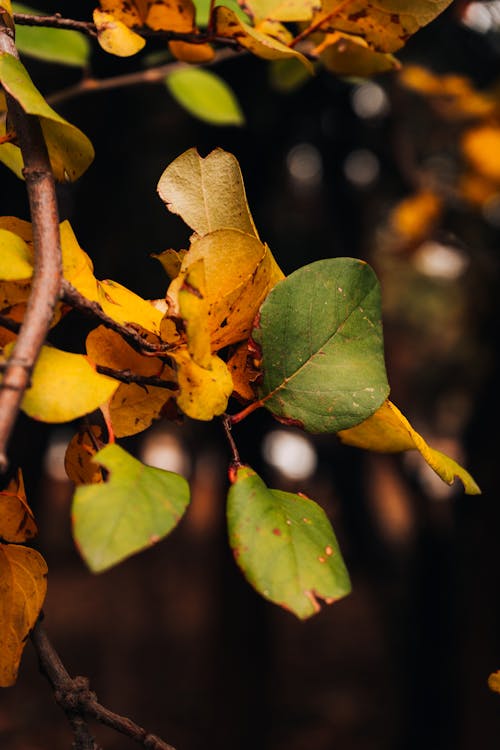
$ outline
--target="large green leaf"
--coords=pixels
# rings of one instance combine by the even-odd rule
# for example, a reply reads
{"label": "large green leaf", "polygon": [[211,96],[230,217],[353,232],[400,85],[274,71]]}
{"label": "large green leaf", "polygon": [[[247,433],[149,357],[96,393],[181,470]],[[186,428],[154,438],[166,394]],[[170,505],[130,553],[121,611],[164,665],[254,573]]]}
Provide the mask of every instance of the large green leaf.
{"label": "large green leaf", "polygon": [[177,474],[143,465],[115,443],[105,447],[95,455],[94,460],[110,472],[109,480],[104,483],[78,486],[75,493],[72,512],[74,537],[79,550],[90,569],[95,572],[101,572],[135,553],[152,545],[164,538],[177,524],[184,513],[189,502],[189,488],[185,479]]}
{"label": "large green leaf", "polygon": [[[70,66],[84,67],[88,64],[90,53],[90,45],[88,39],[81,33],[70,30],[16,25],[16,46],[19,52],[38,59]],[[19,3],[13,3],[13,12],[35,15],[44,15],[44,13],[29,6]]]}
{"label": "large green leaf", "polygon": [[383,403],[389,391],[384,361],[381,313],[380,287],[373,270],[364,262],[346,257],[318,261],[300,269],[274,287],[262,305],[259,320],[252,334],[254,341],[261,347],[263,375],[258,394],[267,408],[279,419],[299,425],[310,432],[336,432],[359,423],[368,417]]}
{"label": "large green leaf", "polygon": [[303,496],[268,488],[259,476],[249,466],[240,466],[228,495],[227,517],[230,541],[237,563],[252,586],[267,599],[289,610],[304,620],[320,610],[318,597],[330,603],[348,594],[351,588],[348,574],[332,528],[324,511],[313,501]]}
{"label": "large green leaf", "polygon": [[[78,128],[70,124],[56,113],[46,102],[31,80],[24,66],[13,56],[4,53],[0,55],[0,81],[4,88],[20,105],[27,114],[39,116],[55,178],[60,182],[74,181],[87,169],[94,157],[94,151],[91,142]],[[10,144],[0,145],[0,161],[3,161],[19,175],[22,159],[18,148]],[[17,162],[13,158],[12,149],[17,150]],[[4,149],[7,155],[4,159]]]}
{"label": "large green leaf", "polygon": [[213,72],[195,67],[187,67],[174,70],[166,79],[166,86],[176,101],[195,117],[210,124],[222,126],[234,125],[239,126],[244,125],[244,117],[235,95],[226,82]]}

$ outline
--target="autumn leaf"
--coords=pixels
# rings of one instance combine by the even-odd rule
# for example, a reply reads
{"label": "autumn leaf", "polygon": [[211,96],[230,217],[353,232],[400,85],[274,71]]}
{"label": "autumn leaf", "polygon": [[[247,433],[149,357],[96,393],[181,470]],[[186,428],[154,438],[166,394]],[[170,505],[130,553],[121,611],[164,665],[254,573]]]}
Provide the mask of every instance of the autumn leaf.
{"label": "autumn leaf", "polygon": [[[44,422],[57,423],[71,421],[91,412],[108,400],[118,387],[118,382],[108,377],[98,374],[84,355],[66,352],[49,346],[43,346],[32,375],[31,387],[26,390],[20,407],[28,416]],[[5,357],[9,356],[12,347],[11,343],[4,349]]]}
{"label": "autumn leaf", "polygon": [[119,383],[109,402],[109,414],[115,436],[119,438],[136,434],[148,428],[152,422],[160,417],[163,408],[176,392],[176,374],[173,369],[155,357],[143,356],[130,347],[118,333],[100,326],[89,333],[86,342],[87,355],[93,363],[110,369],[147,377],[158,377],[168,383],[170,387],[161,387],[131,383]]}
{"label": "autumn leaf", "polygon": [[382,334],[380,288],[375,274],[365,262],[349,258],[338,258],[315,262],[296,271],[272,289],[261,306],[260,315],[251,336],[262,351],[262,378],[257,387],[261,403],[280,420],[300,425],[310,432],[336,432],[359,423],[378,408],[388,395],[389,389],[385,368]]}
{"label": "autumn leaf", "polygon": [[379,52],[370,48],[363,38],[338,32],[324,35],[322,42],[312,51],[313,55],[318,56],[326,69],[338,75],[367,77],[401,68],[399,61],[390,54]]}
{"label": "autumn leaf", "polygon": [[110,13],[100,11],[99,9],[95,9],[93,13],[93,18],[96,28],[98,41],[101,47],[108,53],[121,57],[127,57],[137,54],[145,45],[145,39],[133,31],[125,24]]}
{"label": "autumn leaf", "polygon": [[47,566],[42,556],[35,550],[16,544],[0,544],[0,687],[9,687],[15,683],[21,657],[29,633],[36,623],[45,598],[46,586]]}
{"label": "autumn leaf", "polygon": [[227,362],[227,365],[233,381],[233,395],[243,401],[250,401],[254,400],[256,396],[255,389],[255,382],[259,375],[259,370],[255,367],[252,356],[248,348],[248,342],[243,342],[236,347]]}
{"label": "autumn leaf", "polygon": [[451,0],[349,0],[343,3],[336,0],[323,0],[320,11],[314,15],[313,22],[315,29],[319,23],[322,31],[341,31],[363,37],[370,46],[381,52],[391,53],[401,48],[414,33],[431,22],[450,5]]}
{"label": "autumn leaf", "polygon": [[101,440],[101,427],[93,425],[89,428],[77,433],[73,437],[69,443],[66,450],[64,463],[66,472],[69,478],[75,485],[86,484],[92,484],[104,481],[101,468],[93,460],[98,450],[104,446]]}
{"label": "autumn leaf", "polygon": [[314,10],[318,10],[322,7],[320,0],[245,0],[245,9],[255,20],[268,19],[284,22],[296,22],[307,21],[311,19]]}
{"label": "autumn leaf", "polygon": [[31,278],[33,271],[33,255],[31,250],[23,239],[16,234],[6,229],[0,228],[0,279],[3,281],[10,281],[14,280],[19,281]]}
{"label": "autumn leaf", "polygon": [[[61,182],[74,181],[84,173],[94,158],[94,152],[91,142],[80,130],[66,121],[51,108],[34,85],[23,65],[10,54],[0,53],[0,81],[4,88],[19,104],[26,113],[39,118],[47,146],[51,164],[56,179]],[[10,143],[0,145],[0,161],[4,162],[20,176],[23,164],[19,148]]]}
{"label": "autumn leaf", "polygon": [[214,11],[215,28],[218,35],[235,39],[243,47],[257,56],[267,60],[294,58],[298,60],[312,73],[315,69],[306,57],[296,50],[289,47],[267,34],[261,32],[239,19],[235,12],[223,6],[217,6]]}
{"label": "autumn leaf", "polygon": [[172,352],[171,357],[176,362],[179,391],[177,398],[177,403],[180,409],[188,416],[196,420],[208,421],[224,412],[233,389],[233,382],[226,364],[223,360],[213,354],[210,360],[209,367],[203,368],[194,362],[186,348],[182,348]]}
{"label": "autumn leaf", "polygon": [[388,400],[373,415],[360,424],[348,430],[339,432],[339,437],[343,443],[368,450],[380,452],[398,452],[417,449],[428,464],[444,482],[451,485],[457,477],[462,481],[466,494],[480,494],[480,489],[470,474],[452,459],[439,451],[430,447],[420,434],[416,432],[406,418],[393,403]]}
{"label": "autumn leaf", "polygon": [[488,681],[488,686],[493,692],[500,693],[500,670],[499,670],[489,675]]}
{"label": "autumn leaf", "polygon": [[177,41],[171,40],[168,45],[171,53],[174,57],[181,61],[189,63],[206,63],[214,59],[215,55],[215,51],[210,44],[204,44],[190,43],[182,41]]}
{"label": "autumn leaf", "polygon": [[33,514],[27,502],[22,471],[18,469],[17,476],[11,479],[11,480],[5,489],[0,491],[0,537],[4,542],[17,543],[26,541],[34,537],[37,533],[37,528],[35,523]]}
{"label": "autumn leaf", "polygon": [[203,158],[196,149],[190,149],[175,159],[164,171],[158,184],[158,192],[170,212],[180,216],[195,233],[200,236],[222,229],[237,229],[250,235],[258,236],[248,205],[242,176],[237,159],[231,154],[218,148]]}
{"label": "autumn leaf", "polygon": [[348,594],[351,588],[349,578],[332,527],[321,507],[305,496],[269,489],[258,475],[248,466],[239,466],[235,473],[228,496],[227,513],[230,545],[238,565],[251,585],[265,598],[291,611],[299,618],[305,619],[320,611],[320,599],[330,603]]}
{"label": "autumn leaf", "polygon": [[486,123],[470,129],[465,132],[462,138],[461,146],[465,157],[472,167],[482,176],[498,183],[500,182],[500,127],[495,125]]}
{"label": "autumn leaf", "polygon": [[99,451],[93,458],[110,473],[105,483],[78,486],[75,493],[72,512],[74,539],[86,563],[93,572],[101,572],[130,556],[157,543],[175,528],[185,511],[189,502],[189,486],[184,478],[172,472],[146,466],[115,444],[111,444]]}

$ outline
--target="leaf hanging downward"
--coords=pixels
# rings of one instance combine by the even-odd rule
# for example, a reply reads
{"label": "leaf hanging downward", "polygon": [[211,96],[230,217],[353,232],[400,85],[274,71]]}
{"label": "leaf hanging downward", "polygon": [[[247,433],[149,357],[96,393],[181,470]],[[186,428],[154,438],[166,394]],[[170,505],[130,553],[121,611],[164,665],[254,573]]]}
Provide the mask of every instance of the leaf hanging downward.
{"label": "leaf hanging downward", "polygon": [[237,563],[250,583],[262,596],[292,612],[301,619],[306,619],[320,610],[319,598],[330,603],[348,594],[351,588],[349,578],[332,528],[323,510],[313,501],[303,496],[269,489],[258,475],[248,466],[239,466],[228,495],[227,515],[230,541]]}

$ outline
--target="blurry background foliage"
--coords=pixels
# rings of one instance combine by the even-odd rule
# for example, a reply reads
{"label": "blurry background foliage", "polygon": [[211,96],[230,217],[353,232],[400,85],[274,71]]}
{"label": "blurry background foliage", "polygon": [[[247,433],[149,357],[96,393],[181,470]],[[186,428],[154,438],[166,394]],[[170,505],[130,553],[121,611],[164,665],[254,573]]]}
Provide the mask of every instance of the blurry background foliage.
{"label": "blurry background foliage", "polygon": [[[57,93],[79,82],[84,59],[98,78],[132,72],[149,60],[164,61],[164,46],[155,43],[137,57],[117,60],[82,40],[61,53],[67,66],[29,59],[33,80],[65,118],[82,129],[96,146],[96,163],[79,183],[59,188],[62,219],[69,217],[82,246],[92,255],[98,277],[113,277],[149,299],[163,293],[164,281],[148,254],[186,243],[186,229],[155,197],[155,187],[164,166],[193,144],[204,154],[219,145],[238,156],[256,224],[285,273],[316,259],[346,255],[365,258],[373,265],[382,283],[387,362],[393,397],[414,424],[434,444],[472,468],[484,494],[470,499],[440,483],[416,456],[372,456],[282,427],[260,412],[237,428],[241,454],[274,486],[315,495],[333,519],[353,581],[353,595],[305,625],[258,599],[229,563],[226,544],[216,544],[223,532],[221,469],[227,457],[217,429],[207,424],[181,431],[164,426],[124,442],[146,462],[179,471],[192,480],[193,508],[177,532],[165,543],[95,579],[88,575],[70,544],[68,504],[72,489],[60,465],[70,433],[21,418],[12,460],[21,465],[40,526],[40,545],[52,571],[46,608],[55,639],[76,673],[89,673],[97,693],[122,711],[132,713],[183,750],[239,748],[351,750],[432,748],[462,750],[491,746],[500,733],[499,697],[487,691],[486,678],[500,664],[500,577],[498,571],[499,485],[496,450],[499,415],[498,396],[500,173],[500,2],[457,2],[397,53],[404,69],[370,80],[345,80],[323,71],[311,79],[282,62],[270,64],[246,56],[220,64],[215,70],[234,92],[233,110],[244,127],[208,125],[184,110],[172,83],[110,90],[64,99]],[[33,656],[27,654],[19,683],[1,698],[0,737],[5,750],[68,746],[67,731],[37,677]],[[2,212],[27,218],[23,184],[3,170]],[[56,343],[70,350],[86,324],[72,318],[61,325]],[[43,11],[75,16],[75,2],[43,2]],[[27,28],[19,32],[20,49],[34,48]],[[79,2],[80,18],[90,18],[94,2]],[[103,733],[108,748],[122,747],[122,739]],[[126,606],[115,594],[126,590]]]}

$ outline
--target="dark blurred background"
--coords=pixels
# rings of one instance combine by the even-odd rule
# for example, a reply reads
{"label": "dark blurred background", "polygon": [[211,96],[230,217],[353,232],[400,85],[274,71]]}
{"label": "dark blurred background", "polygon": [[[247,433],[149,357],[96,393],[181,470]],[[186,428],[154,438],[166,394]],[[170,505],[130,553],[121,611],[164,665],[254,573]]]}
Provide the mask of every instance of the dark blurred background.
{"label": "dark blurred background", "polygon": [[[216,68],[239,97],[248,124],[243,128],[213,128],[192,118],[172,100],[163,85],[137,86],[60,101],[57,111],[86,132],[96,146],[96,162],[78,184],[60,189],[61,217],[70,219],[80,243],[94,261],[98,278],[111,277],[149,298],[164,296],[167,281],[149,253],[186,246],[189,230],[156,197],[156,184],[165,166],[186,149],[196,145],[203,155],[219,145],[239,158],[256,226],[286,273],[318,258],[348,255],[367,259],[378,272],[383,288],[387,363],[393,399],[432,445],[454,456],[470,469],[483,491],[482,497],[466,497],[459,486],[444,486],[416,455],[376,456],[340,446],[334,437],[310,438],[257,412],[234,430],[242,456],[274,487],[305,492],[322,503],[334,524],[353,582],[353,593],[304,624],[258,597],[239,574],[227,546],[224,517],[228,452],[219,424],[160,424],[123,444],[147,462],[183,472],[191,481],[194,503],[169,539],[100,576],[91,576],[73,548],[69,516],[72,488],[61,467],[64,448],[75,429],[37,424],[21,417],[12,445],[12,460],[21,464],[40,529],[38,543],[50,566],[45,626],[71,674],[86,674],[102,702],[160,735],[181,750],[414,750],[470,750],[495,746],[500,734],[500,697],[487,689],[488,674],[500,667],[498,448],[500,185],[471,202],[461,191],[464,159],[459,143],[469,118],[446,117],[450,96],[444,92],[440,108],[401,84],[396,73],[372,81],[342,80],[324,71],[294,91],[278,91],[265,62],[241,56]],[[402,62],[469,77],[478,90],[500,83],[500,2],[469,4],[454,3],[444,15],[413,38],[399,55]],[[0,694],[0,746],[6,750],[62,750],[71,746],[71,733],[27,647],[16,686]],[[423,190],[439,196],[440,209],[430,222],[413,209],[417,229],[405,233],[395,218],[398,204]],[[26,60],[41,91],[53,94],[79,80],[79,71]],[[28,218],[23,185],[2,167],[2,212]],[[141,67],[140,59],[115,60],[96,48],[91,69],[97,77],[119,75]],[[82,346],[86,325],[71,314],[58,335],[66,348]],[[88,20],[93,3],[43,2],[44,9]],[[128,739],[96,726],[96,738],[109,750],[134,746]]]}

